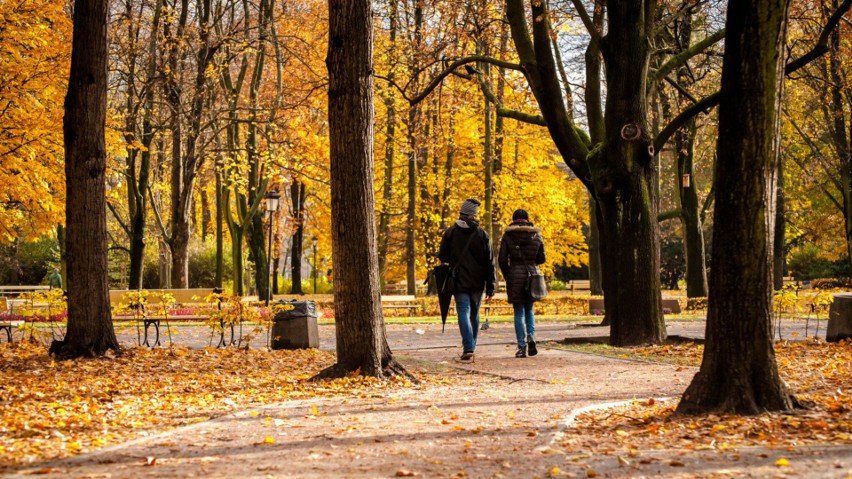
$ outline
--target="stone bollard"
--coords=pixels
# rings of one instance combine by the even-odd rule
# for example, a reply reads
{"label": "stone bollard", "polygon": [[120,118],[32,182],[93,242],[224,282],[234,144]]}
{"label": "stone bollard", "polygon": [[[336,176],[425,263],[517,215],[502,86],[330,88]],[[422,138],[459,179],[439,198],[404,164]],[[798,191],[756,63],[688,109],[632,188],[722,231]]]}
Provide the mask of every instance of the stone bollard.
{"label": "stone bollard", "polygon": [[828,323],[826,335],[826,341],[831,342],[836,342],[845,339],[852,338],[852,293],[838,293],[833,295],[833,301],[830,307]]}

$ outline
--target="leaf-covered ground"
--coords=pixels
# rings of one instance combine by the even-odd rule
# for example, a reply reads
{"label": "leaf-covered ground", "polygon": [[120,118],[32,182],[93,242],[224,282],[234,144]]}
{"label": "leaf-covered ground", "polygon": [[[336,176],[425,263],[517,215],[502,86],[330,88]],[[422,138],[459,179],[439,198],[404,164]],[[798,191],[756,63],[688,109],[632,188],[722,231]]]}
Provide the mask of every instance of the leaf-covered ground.
{"label": "leaf-covered ground", "polygon": [[[676,400],[662,402],[650,399],[613,409],[600,410],[580,415],[562,443],[565,452],[582,452],[591,449],[617,454],[626,461],[637,450],[661,449],[724,450],[746,446],[769,446],[794,447],[815,444],[852,444],[852,342],[832,343],[809,340],[800,342],[776,344],[776,354],[781,376],[799,399],[812,403],[812,407],[786,414],[768,413],[754,417],[727,415],[685,416],[674,414]],[[631,350],[611,348],[609,352],[618,356],[696,366],[700,365],[703,348],[693,343],[686,343],[682,345],[641,348]]]}
{"label": "leaf-covered ground", "polygon": [[49,458],[65,457],[132,438],[195,422],[254,405],[326,395],[368,396],[378,390],[412,386],[407,380],[400,378],[384,382],[359,376],[330,381],[313,382],[308,379],[335,360],[331,354],[314,350],[278,351],[173,348],[167,349],[130,348],[119,355],[100,359],[57,362],[48,357],[43,346],[19,342],[0,345],[0,403],[4,409],[0,421],[0,469]]}

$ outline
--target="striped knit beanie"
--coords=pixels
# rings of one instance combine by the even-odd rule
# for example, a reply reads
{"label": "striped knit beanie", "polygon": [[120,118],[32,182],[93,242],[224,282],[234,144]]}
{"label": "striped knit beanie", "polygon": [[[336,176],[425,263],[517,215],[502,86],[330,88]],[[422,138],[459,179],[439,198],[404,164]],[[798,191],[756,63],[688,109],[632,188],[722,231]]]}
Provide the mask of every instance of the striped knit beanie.
{"label": "striped knit beanie", "polygon": [[471,216],[473,217],[478,216],[478,208],[481,204],[480,201],[474,198],[467,198],[461,206],[460,211],[460,216]]}

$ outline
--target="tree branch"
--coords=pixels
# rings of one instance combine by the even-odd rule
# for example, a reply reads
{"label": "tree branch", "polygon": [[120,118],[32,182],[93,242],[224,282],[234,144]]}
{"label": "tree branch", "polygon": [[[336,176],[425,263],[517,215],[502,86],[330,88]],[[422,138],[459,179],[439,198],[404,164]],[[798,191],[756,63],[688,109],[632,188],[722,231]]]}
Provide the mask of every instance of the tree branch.
{"label": "tree branch", "polygon": [[486,100],[495,105],[497,115],[503,117],[517,120],[526,123],[543,126],[547,126],[546,120],[541,116],[522,112],[504,107],[491,90],[487,83],[484,81],[480,75],[475,75],[481,90]]}
{"label": "tree branch", "polygon": [[500,67],[519,71],[523,71],[521,65],[514,63],[504,61],[491,57],[483,55],[470,55],[454,61],[436,76],[425,88],[422,92],[413,97],[409,97],[406,93],[405,88],[401,87],[391,79],[377,75],[375,77],[385,80],[399,91],[402,95],[411,105],[415,105],[423,100],[449,75],[453,73],[455,69],[469,63],[482,62],[491,64]]}
{"label": "tree branch", "polygon": [[700,41],[692,45],[678,54],[673,56],[658,69],[654,73],[650,85],[655,85],[668,75],[672,71],[682,65],[690,59],[724,38],[725,33],[725,29],[723,28]]}
{"label": "tree branch", "polygon": [[828,44],[829,36],[852,5],[852,0],[845,0],[838,7],[829,19],[818,38],[817,42],[811,50],[798,58],[787,64],[784,73],[788,75],[801,68],[828,51]]}
{"label": "tree branch", "polygon": [[[844,0],[829,19],[819,37],[817,42],[811,50],[798,58],[786,64],[784,72],[787,76],[800,69],[823,54],[828,50],[827,42],[829,36],[844,15],[852,5],[852,0]],[[717,105],[721,97],[720,92],[716,92],[687,108],[671,121],[657,136],[654,141],[654,151],[660,151],[672,134],[694,116]]]}
{"label": "tree branch", "polygon": [[594,23],[580,0],[571,0],[591,38],[591,41],[600,46],[601,36]]}

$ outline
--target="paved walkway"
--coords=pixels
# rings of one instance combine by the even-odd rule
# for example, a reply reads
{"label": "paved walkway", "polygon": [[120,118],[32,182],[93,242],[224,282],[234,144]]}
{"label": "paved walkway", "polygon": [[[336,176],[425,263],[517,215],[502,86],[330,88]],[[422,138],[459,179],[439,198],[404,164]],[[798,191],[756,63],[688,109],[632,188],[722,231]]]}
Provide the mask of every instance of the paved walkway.
{"label": "paved walkway", "polygon": [[[29,471],[45,468],[57,472],[47,477],[96,478],[182,477],[317,478],[340,477],[369,478],[414,475],[418,477],[545,477],[556,468],[566,477],[587,477],[589,468],[604,477],[772,477],[794,474],[798,477],[852,477],[852,447],[779,450],[766,448],[731,451],[639,451],[629,467],[619,463],[615,455],[592,448],[579,453],[562,451],[560,440],[574,413],[583,408],[617,401],[680,396],[696,369],[616,359],[543,347],[536,358],[514,359],[514,333],[510,323],[496,323],[481,335],[474,365],[454,361],[460,351],[458,330],[450,323],[442,336],[439,325],[388,325],[389,344],[409,368],[425,370],[452,380],[450,385],[425,384],[418,388],[360,398],[321,398],[281,403],[227,415],[213,420],[104,449],[64,461],[28,466]],[[606,335],[606,327],[573,327],[568,323],[539,323],[538,342],[578,336]],[[703,322],[671,322],[668,334],[701,336]],[[334,327],[322,326],[321,348],[334,347]],[[180,342],[201,340],[200,331],[180,331]],[[794,466],[780,470],[773,464],[783,455]],[[7,477],[31,477],[23,473]]]}

